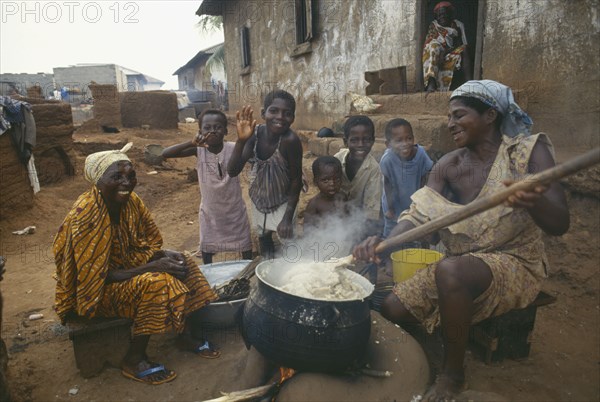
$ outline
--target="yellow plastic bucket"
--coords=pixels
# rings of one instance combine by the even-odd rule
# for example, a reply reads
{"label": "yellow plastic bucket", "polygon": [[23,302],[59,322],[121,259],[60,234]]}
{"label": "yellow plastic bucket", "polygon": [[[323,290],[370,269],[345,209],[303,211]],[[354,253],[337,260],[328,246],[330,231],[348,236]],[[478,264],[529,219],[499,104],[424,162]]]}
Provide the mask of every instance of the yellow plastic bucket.
{"label": "yellow plastic bucket", "polygon": [[401,282],[410,278],[415,274],[417,270],[424,268],[430,264],[436,262],[442,258],[443,254],[431,249],[421,249],[411,248],[398,251],[391,254],[391,258],[393,263],[393,278],[394,282]]}

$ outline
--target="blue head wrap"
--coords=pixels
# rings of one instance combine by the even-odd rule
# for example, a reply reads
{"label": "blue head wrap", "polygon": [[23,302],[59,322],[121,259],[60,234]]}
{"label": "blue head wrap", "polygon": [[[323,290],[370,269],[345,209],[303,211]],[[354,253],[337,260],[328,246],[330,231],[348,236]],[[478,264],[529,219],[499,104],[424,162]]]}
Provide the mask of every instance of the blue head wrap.
{"label": "blue head wrap", "polygon": [[501,127],[502,134],[513,137],[519,134],[530,135],[530,130],[533,123],[532,119],[519,106],[515,101],[512,90],[507,86],[492,80],[471,80],[462,85],[453,92],[450,99],[460,96],[465,97],[473,97],[492,107],[503,115],[503,119]]}

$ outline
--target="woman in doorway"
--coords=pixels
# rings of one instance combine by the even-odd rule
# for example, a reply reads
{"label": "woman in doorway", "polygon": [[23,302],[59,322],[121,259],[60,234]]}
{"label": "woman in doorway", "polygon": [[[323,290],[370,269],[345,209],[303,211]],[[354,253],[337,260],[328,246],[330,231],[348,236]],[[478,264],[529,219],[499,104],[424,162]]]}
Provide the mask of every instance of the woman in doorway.
{"label": "woman in doorway", "polygon": [[427,92],[442,91],[448,91],[452,82],[454,71],[463,69],[466,81],[472,79],[472,72],[464,25],[461,21],[454,19],[455,13],[455,8],[450,2],[444,1],[437,4],[434,8],[435,19],[430,24],[424,45],[422,59],[424,79]]}

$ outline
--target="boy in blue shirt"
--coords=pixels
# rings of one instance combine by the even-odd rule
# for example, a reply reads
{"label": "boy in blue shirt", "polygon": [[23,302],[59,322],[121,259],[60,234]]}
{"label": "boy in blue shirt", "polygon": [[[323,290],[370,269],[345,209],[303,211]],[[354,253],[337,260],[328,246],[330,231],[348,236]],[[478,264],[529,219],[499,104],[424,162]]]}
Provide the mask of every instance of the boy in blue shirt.
{"label": "boy in blue shirt", "polygon": [[427,173],[431,170],[433,163],[423,148],[415,143],[411,124],[405,119],[398,118],[392,120],[387,124],[385,134],[387,148],[380,161],[380,168],[383,176],[384,190],[382,196],[382,210],[384,214],[384,227],[383,238],[387,237],[396,223],[401,212],[410,207],[412,194],[422,187],[425,181]]}

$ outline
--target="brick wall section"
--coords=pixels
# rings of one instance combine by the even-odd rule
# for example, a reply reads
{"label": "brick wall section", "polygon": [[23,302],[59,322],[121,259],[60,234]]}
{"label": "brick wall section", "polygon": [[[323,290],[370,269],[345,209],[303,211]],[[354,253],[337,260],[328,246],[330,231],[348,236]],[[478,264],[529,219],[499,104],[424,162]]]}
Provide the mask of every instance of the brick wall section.
{"label": "brick wall section", "polygon": [[89,86],[94,100],[94,118],[100,126],[118,127],[122,126],[121,120],[120,99],[119,94],[115,85],[90,84]]}
{"label": "brick wall section", "polygon": [[28,87],[27,90],[27,96],[31,98],[36,98],[41,99],[43,98],[43,94],[41,86],[35,85],[34,86]]}
{"label": "brick wall section", "polygon": [[74,130],[71,105],[65,102],[54,100],[48,100],[26,97],[17,97],[18,100],[30,103],[32,107],[32,111],[36,124],[36,146],[34,149],[34,156],[39,156],[49,149],[57,145],[62,146],[66,151],[70,151],[73,146],[72,135]]}
{"label": "brick wall section", "polygon": [[65,102],[53,100],[47,100],[36,98],[20,97],[17,99],[30,103],[32,107],[32,111],[36,124],[36,145],[33,151],[39,180],[41,185],[60,180],[64,176],[72,175],[76,167],[74,163],[75,159],[72,135],[74,130],[71,105]]}
{"label": "brick wall section", "polygon": [[52,148],[59,146],[63,148],[66,152],[72,151],[73,145],[72,134],[74,130],[71,108],[69,104],[61,102],[57,104],[47,104],[47,103],[32,105],[33,114],[36,122],[37,136],[37,143],[33,153],[37,154],[41,154]]}
{"label": "brick wall section", "polygon": [[147,91],[145,92],[124,92],[120,94],[121,100],[121,116],[123,127],[139,127],[143,125],[148,125],[152,128],[169,129],[178,129],[178,110],[176,94],[165,91]]}

